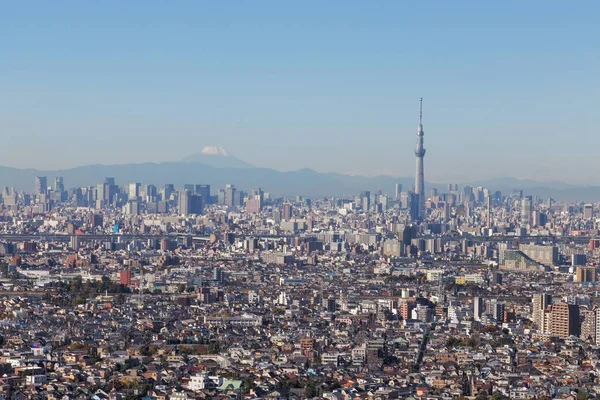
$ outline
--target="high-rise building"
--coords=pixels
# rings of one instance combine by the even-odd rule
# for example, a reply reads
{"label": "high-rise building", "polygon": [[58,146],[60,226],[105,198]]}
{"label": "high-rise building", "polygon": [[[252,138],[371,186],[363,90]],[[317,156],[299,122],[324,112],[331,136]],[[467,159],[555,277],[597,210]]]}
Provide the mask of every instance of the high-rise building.
{"label": "high-rise building", "polygon": [[161,200],[167,202],[175,191],[174,185],[172,184],[165,184],[161,190],[160,192],[161,198]]}
{"label": "high-rise building", "polygon": [[211,204],[211,189],[209,184],[199,184],[195,185],[195,190],[196,194],[198,194],[202,196],[203,201],[205,205],[207,204]]}
{"label": "high-rise building", "polygon": [[587,262],[587,258],[586,254],[576,253],[575,253],[571,255],[571,266],[575,267],[578,266],[585,266]]}
{"label": "high-rise building", "polygon": [[418,208],[418,212],[417,219],[423,218],[425,209],[424,205],[425,201],[424,174],[424,158],[426,151],[424,147],[424,134],[422,120],[422,99],[421,97],[420,102],[419,123],[417,135],[417,142],[415,150],[416,160],[415,190],[416,196],[417,194]]}
{"label": "high-rise building", "polygon": [[202,196],[194,193],[192,193],[188,190],[183,190],[179,192],[178,205],[178,211],[180,215],[188,215],[192,214],[199,215],[203,214],[203,200]]}
{"label": "high-rise building", "polygon": [[130,286],[131,284],[132,275],[131,270],[120,271],[120,284],[127,286]]}
{"label": "high-rise building", "polygon": [[575,283],[591,283],[597,281],[596,271],[596,267],[576,266]]}
{"label": "high-rise building", "polygon": [[256,214],[260,213],[261,208],[261,204],[259,199],[253,198],[246,200],[246,212],[250,214]]}
{"label": "high-rise building", "polygon": [[232,207],[235,205],[236,195],[236,190],[234,186],[235,185],[227,184],[225,190],[225,203],[228,207]]}
{"label": "high-rise building", "polygon": [[54,186],[54,190],[57,192],[62,192],[65,190],[64,185],[63,177],[61,177],[57,176],[56,178],[55,176]]}
{"label": "high-rise building", "polygon": [[583,208],[584,219],[588,219],[588,220],[593,218],[593,205],[591,204],[585,204]]}
{"label": "high-rise building", "polygon": [[480,321],[483,314],[484,309],[484,300],[482,297],[476,296],[473,301],[474,317],[475,321]]}
{"label": "high-rise building", "polygon": [[371,195],[369,191],[365,191],[360,194],[360,205],[363,211],[368,212],[370,208],[371,202]]}
{"label": "high-rise building", "polygon": [[531,226],[532,224],[532,197],[530,196],[526,196],[528,197],[523,198],[521,202],[521,225],[524,226]]}
{"label": "high-rise building", "polygon": [[48,187],[47,186],[47,177],[43,176],[38,176],[35,178],[34,185],[34,194],[37,195],[47,194]]}
{"label": "high-rise building", "polygon": [[521,244],[519,248],[523,253],[535,261],[541,264],[546,265],[555,265],[558,261],[558,247],[554,246],[550,246],[531,244]]}
{"label": "high-rise building", "polygon": [[417,194],[413,192],[409,192],[407,195],[407,208],[409,211],[409,215],[411,220],[414,221],[418,220],[420,217],[420,196]]}
{"label": "high-rise building", "polygon": [[534,323],[541,332],[545,332],[545,311],[552,302],[552,296],[546,293],[538,293],[533,296],[532,301],[533,304],[532,317]]}
{"label": "high-rise building", "polygon": [[141,184],[142,183],[132,182],[128,184],[128,199],[131,200],[137,200],[139,196],[139,192]]}
{"label": "high-rise building", "polygon": [[291,219],[293,215],[293,209],[291,204],[289,203],[284,203],[282,207],[281,216],[282,220],[287,221],[291,220]]}
{"label": "high-rise building", "polygon": [[492,203],[491,198],[489,195],[487,198],[487,222],[486,224],[487,228],[491,228],[492,226]]}
{"label": "high-rise building", "polygon": [[186,215],[190,214],[191,195],[190,191],[186,189],[186,190],[179,191],[178,200],[178,211],[179,215]]}
{"label": "high-rise building", "polygon": [[395,186],[395,200],[400,200],[400,196],[402,192],[402,184],[396,183]]}
{"label": "high-rise building", "polygon": [[494,299],[489,304],[490,310],[489,310],[492,316],[496,321],[503,322],[504,318],[505,306],[505,304],[498,301]]}
{"label": "high-rise building", "polygon": [[578,336],[580,333],[580,323],[579,306],[574,304],[569,304],[562,302],[552,304],[552,308],[550,320],[550,333],[559,337],[560,338],[566,338],[572,335]]}
{"label": "high-rise building", "polygon": [[580,338],[584,340],[591,339],[592,343],[596,343],[597,337],[596,338],[597,326],[597,310],[581,310],[581,319],[582,321]]}

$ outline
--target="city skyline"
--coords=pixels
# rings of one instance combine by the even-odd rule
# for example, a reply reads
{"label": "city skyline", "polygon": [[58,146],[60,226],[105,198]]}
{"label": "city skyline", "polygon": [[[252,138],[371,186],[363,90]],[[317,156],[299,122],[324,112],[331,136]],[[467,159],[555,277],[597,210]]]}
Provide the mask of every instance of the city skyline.
{"label": "city skyline", "polygon": [[[313,4],[320,13],[274,3],[262,6],[240,4],[234,11],[225,5],[188,3],[187,12],[156,5],[91,6],[73,3],[66,7],[40,5],[34,10],[20,4],[4,5],[0,33],[15,39],[2,45],[7,60],[0,68],[3,77],[0,116],[6,152],[0,164],[24,168],[56,169],[82,165],[177,160],[207,145],[222,146],[253,165],[291,171],[307,167],[320,171],[372,175],[410,176],[414,168],[412,158],[415,99],[425,97],[431,110],[428,173],[430,181],[452,182],[508,176],[598,184],[593,162],[598,139],[598,77],[593,68],[598,60],[594,11],[599,5],[590,1],[587,14],[555,2],[520,4],[518,14],[509,7],[486,4],[407,5],[384,3],[374,6],[351,3]],[[163,146],[167,138],[174,146]]]}

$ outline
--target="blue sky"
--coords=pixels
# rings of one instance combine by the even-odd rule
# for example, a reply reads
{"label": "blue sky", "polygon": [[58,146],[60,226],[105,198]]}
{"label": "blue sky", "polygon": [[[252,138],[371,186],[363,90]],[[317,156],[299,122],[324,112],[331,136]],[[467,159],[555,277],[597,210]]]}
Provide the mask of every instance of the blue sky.
{"label": "blue sky", "polygon": [[0,7],[0,133],[3,145],[1,164],[20,167],[59,168],[87,164],[177,160],[208,145],[216,145],[253,164],[287,170],[309,167],[322,171],[409,176],[413,174],[419,96],[424,98],[426,177],[431,181],[465,181],[503,176],[600,183],[596,173],[600,98],[600,2],[528,1],[437,1],[419,2],[397,1],[101,1],[5,2]]}

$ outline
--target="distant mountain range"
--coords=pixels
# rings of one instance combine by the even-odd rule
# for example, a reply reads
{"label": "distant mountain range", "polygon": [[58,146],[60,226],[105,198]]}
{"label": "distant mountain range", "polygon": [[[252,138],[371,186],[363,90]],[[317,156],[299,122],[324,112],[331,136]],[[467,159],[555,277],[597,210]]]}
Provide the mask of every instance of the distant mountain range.
{"label": "distant mountain range", "polygon": [[[104,177],[115,177],[117,183],[140,182],[160,187],[166,183],[171,183],[179,187],[189,183],[206,183],[211,185],[213,193],[227,184],[233,184],[240,189],[249,190],[255,187],[260,187],[276,196],[295,196],[299,194],[310,197],[353,195],[365,190],[376,191],[380,189],[389,194],[394,193],[396,183],[402,183],[404,190],[410,190],[414,184],[414,177],[401,177],[379,176],[373,177],[357,176],[335,173],[321,173],[307,168],[288,172],[284,172],[268,168],[258,168],[232,156],[222,148],[214,147],[205,147],[201,152],[189,156],[178,162],[128,164],[118,165],[91,165],[61,170],[49,171],[0,167],[0,186],[13,186],[19,190],[32,191],[35,176],[47,176],[49,185],[56,176],[63,176],[66,187],[83,187],[95,185],[104,181]],[[542,182],[512,178],[497,179],[460,184],[461,185],[480,186],[508,194],[515,189],[523,189],[525,194],[566,201],[600,201],[600,186],[578,186],[557,182]],[[436,188],[443,192],[447,191],[447,185],[443,184],[427,183],[426,189]]]}

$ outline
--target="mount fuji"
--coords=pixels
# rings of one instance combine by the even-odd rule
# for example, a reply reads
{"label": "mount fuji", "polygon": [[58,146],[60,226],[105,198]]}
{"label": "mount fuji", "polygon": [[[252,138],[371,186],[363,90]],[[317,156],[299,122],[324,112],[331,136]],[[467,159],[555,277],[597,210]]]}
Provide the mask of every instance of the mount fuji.
{"label": "mount fuji", "polygon": [[253,168],[252,165],[240,159],[233,156],[222,147],[212,146],[205,146],[200,152],[192,154],[182,159],[181,162],[191,164],[197,164],[195,163],[204,164],[216,168]]}

